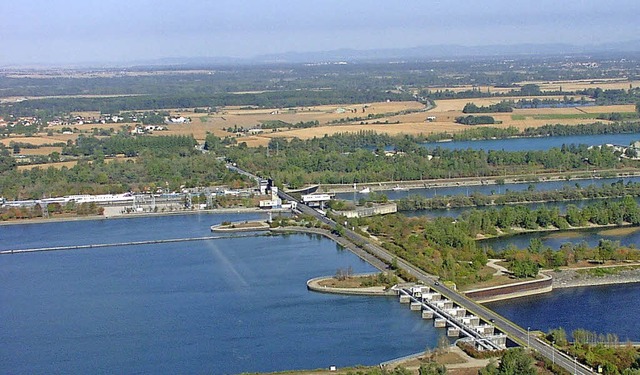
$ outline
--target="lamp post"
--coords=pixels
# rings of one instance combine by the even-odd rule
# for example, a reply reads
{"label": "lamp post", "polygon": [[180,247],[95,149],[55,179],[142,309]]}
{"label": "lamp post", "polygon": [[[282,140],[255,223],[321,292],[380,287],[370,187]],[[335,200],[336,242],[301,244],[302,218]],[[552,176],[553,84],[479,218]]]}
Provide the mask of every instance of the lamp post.
{"label": "lamp post", "polygon": [[577,358],[578,357],[574,356],[574,375],[577,375]]}
{"label": "lamp post", "polygon": [[555,341],[552,341],[552,362],[554,366],[555,364]]}
{"label": "lamp post", "polygon": [[530,327],[527,327],[527,347],[530,347]]}

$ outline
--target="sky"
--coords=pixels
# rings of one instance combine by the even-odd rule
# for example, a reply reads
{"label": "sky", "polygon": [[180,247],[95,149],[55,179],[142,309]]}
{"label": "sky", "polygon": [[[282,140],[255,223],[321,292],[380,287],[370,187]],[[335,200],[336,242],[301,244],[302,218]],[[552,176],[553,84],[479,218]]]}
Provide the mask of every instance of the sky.
{"label": "sky", "polygon": [[1,0],[0,8],[0,66],[27,64],[69,64],[91,62],[117,63],[173,57],[235,57],[246,58],[272,53],[325,51],[345,48],[361,50],[452,44],[471,46],[500,44],[543,43],[595,44],[640,39],[640,0],[441,0],[314,0],[217,0]]}

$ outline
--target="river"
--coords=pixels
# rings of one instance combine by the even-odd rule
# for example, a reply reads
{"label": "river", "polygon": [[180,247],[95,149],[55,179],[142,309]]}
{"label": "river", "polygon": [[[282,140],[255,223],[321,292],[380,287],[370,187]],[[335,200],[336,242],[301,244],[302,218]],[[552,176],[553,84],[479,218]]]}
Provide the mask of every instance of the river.
{"label": "river", "polygon": [[628,146],[635,141],[640,140],[640,133],[632,133],[630,134],[616,134],[582,135],[558,136],[548,137],[518,138],[462,141],[438,142],[423,143],[422,146],[430,148],[460,149],[522,151],[547,150],[555,147],[559,149],[562,145],[579,144],[584,144],[590,146],[609,144]]}
{"label": "river", "polygon": [[[547,332],[551,329],[562,327],[570,334],[574,330],[580,328],[603,333],[613,333],[619,336],[621,342],[628,341],[640,341],[640,320],[636,319],[640,312],[640,283],[559,289],[547,294],[519,298],[511,300],[488,303],[487,306],[525,328]],[[595,247],[600,239],[607,239],[617,241],[626,246],[638,246],[640,242],[640,228],[628,228],[629,230],[619,232],[608,229],[593,229],[574,231],[529,233],[481,241],[481,243],[499,250],[511,245],[523,248],[528,246],[531,238],[540,238],[545,246],[557,249],[565,242],[579,243],[583,241]]]}
{"label": "river", "polygon": [[[352,267],[355,272],[372,272],[373,268],[331,241],[312,235],[285,235],[241,238],[7,255],[0,256],[0,341],[0,373],[229,373],[278,371],[362,364],[371,365],[433,347],[444,332],[390,297],[364,297],[321,294],[307,291],[305,283],[311,277],[334,274],[338,268]],[[12,249],[207,236],[210,225],[224,221],[264,218],[261,214],[223,215],[201,214],[0,226],[0,250]],[[582,288],[491,304],[492,308],[523,326],[544,330],[562,325],[569,330],[580,327],[603,332],[614,332],[638,342],[637,309],[640,304],[640,294],[629,286],[611,286],[600,289]],[[615,317],[606,314],[616,310]]]}
{"label": "river", "polygon": [[[391,297],[358,297],[314,293],[307,290],[305,282],[312,277],[335,274],[337,269],[351,267],[356,272],[372,272],[374,268],[322,236],[284,235],[78,250],[6,255],[0,257],[0,373],[216,373],[265,372],[362,364],[371,365],[433,347],[444,330],[437,329]],[[227,220],[251,220],[265,215],[184,215],[0,226],[0,249],[11,249],[205,236],[210,235],[209,226]]]}
{"label": "river", "polygon": [[523,327],[545,332],[562,326],[570,337],[572,331],[579,328],[606,334],[611,333],[618,335],[620,342],[631,341],[640,342],[640,322],[637,318],[640,314],[640,283],[628,284],[610,285],[561,289],[545,294],[489,303],[485,305]]}
{"label": "river", "polygon": [[511,245],[521,248],[526,248],[533,238],[541,239],[543,244],[553,249],[559,249],[562,244],[567,242],[576,243],[585,242],[592,247],[597,246],[600,239],[619,241],[622,246],[638,246],[640,243],[640,228],[629,228],[621,234],[619,234],[609,228],[600,228],[598,229],[590,229],[567,231],[537,232],[532,232],[503,237],[483,240],[478,243],[482,246],[491,246],[495,251],[500,251]]}
{"label": "river", "polygon": [[[622,180],[625,184],[629,182],[640,182],[640,177],[616,177],[614,178],[597,178],[566,181],[567,180],[555,181],[529,182],[504,184],[502,185],[493,184],[489,185],[479,185],[423,188],[406,190],[377,190],[374,188],[371,190],[382,192],[391,200],[398,200],[413,195],[417,195],[429,198],[440,196],[470,195],[475,192],[486,195],[499,194],[503,194],[509,191],[525,191],[531,189],[538,191],[546,191],[561,190],[565,188],[574,188],[577,186],[584,188],[591,185],[600,186],[604,184],[612,184]],[[336,193],[336,198],[351,201],[357,201],[366,195],[356,192],[350,193]]]}

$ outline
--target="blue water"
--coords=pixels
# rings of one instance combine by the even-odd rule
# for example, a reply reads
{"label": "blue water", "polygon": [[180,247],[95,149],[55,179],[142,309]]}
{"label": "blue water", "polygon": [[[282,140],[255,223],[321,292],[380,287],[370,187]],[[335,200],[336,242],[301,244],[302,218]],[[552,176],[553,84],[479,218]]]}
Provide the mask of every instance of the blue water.
{"label": "blue water", "polygon": [[640,312],[640,283],[559,289],[547,294],[519,298],[512,300],[494,302],[485,304],[490,308],[523,327],[545,332],[562,326],[570,337],[572,330],[583,328],[605,334],[610,333],[618,335],[620,342],[631,341],[640,341]]}
{"label": "blue water", "polygon": [[[583,188],[593,185],[598,186],[615,183],[621,180],[626,184],[628,182],[640,182],[640,177],[629,177],[617,178],[589,179],[566,181],[554,181],[532,182],[498,185],[481,185],[428,188],[413,189],[401,191],[385,190],[378,190],[374,188],[371,190],[383,192],[390,200],[396,200],[408,197],[410,195],[417,195],[429,198],[439,196],[470,195],[475,192],[487,195],[496,194],[503,194],[508,191],[525,191],[532,188],[536,191],[544,191],[561,190],[564,188],[575,188],[577,185]],[[352,193],[336,193],[336,199],[357,201],[365,195],[354,192]]]}
{"label": "blue water", "polygon": [[[523,327],[547,332],[551,329],[563,327],[570,336],[572,331],[580,328],[603,333],[613,333],[618,335],[621,341],[640,341],[640,322],[637,318],[640,313],[640,283],[575,288],[558,289],[546,294],[519,298],[511,300],[488,303],[487,306]],[[600,229],[579,231],[546,233],[530,233],[480,242],[499,250],[510,244],[520,247],[527,247],[531,238],[541,238],[545,245],[557,250],[562,243],[571,242],[575,243],[584,241],[595,247],[600,239],[616,240],[627,246],[640,244],[640,229],[623,235],[612,236]]]}
{"label": "blue water", "polygon": [[624,235],[609,235],[606,229],[589,229],[576,231],[550,232],[535,232],[519,234],[511,236],[489,239],[480,241],[478,245],[490,247],[497,251],[504,250],[508,245],[513,245],[519,248],[526,248],[530,243],[531,239],[538,238],[542,240],[543,245],[547,246],[553,249],[559,249],[563,243],[575,243],[586,242],[589,246],[594,247],[598,245],[600,239],[605,239],[615,241],[619,241],[622,246],[636,246],[640,245],[640,228]]}
{"label": "blue water", "polygon": [[211,236],[210,226],[214,224],[229,221],[267,219],[268,215],[263,213],[235,214],[210,214],[204,213],[192,215],[175,215],[82,221],[54,222],[0,226],[0,250],[33,248],[61,246],[97,244],[181,238]]}
{"label": "blue water", "polygon": [[[401,211],[402,214],[411,217],[428,217],[432,218],[443,217],[452,217],[456,218],[466,212],[474,209],[478,210],[495,209],[500,209],[505,206],[481,206],[479,207],[465,207],[446,209],[420,210],[408,211]],[[517,205],[523,205],[533,210],[537,209],[541,207],[546,207],[550,209],[557,208],[561,214],[567,213],[566,212],[568,205],[573,205],[579,208],[582,208],[600,201],[601,200],[579,200],[577,201],[572,201],[524,203],[520,203]],[[620,201],[622,198],[606,198],[607,201]],[[640,205],[640,197],[634,197],[635,201]]]}
{"label": "blue water", "polygon": [[606,144],[611,144],[627,146],[631,143],[640,139],[640,133],[633,133],[631,134],[613,134],[591,135],[558,136],[550,137],[518,138],[487,140],[464,141],[436,142],[425,143],[422,145],[429,148],[458,149],[490,150],[523,151],[546,150],[556,147],[560,148],[563,144],[567,145],[572,144],[583,144],[591,146]]}
{"label": "blue water", "polygon": [[[370,272],[372,267],[330,241],[317,236],[289,235],[229,239],[10,255],[0,257],[0,373],[216,373],[261,372],[362,364],[370,365],[435,346],[438,337],[443,333],[393,298],[341,296],[309,292],[304,283],[311,277],[334,274],[338,268],[352,267],[355,272]],[[640,341],[637,316],[640,303],[639,283],[620,286],[560,290],[549,294],[489,304],[494,309],[525,327],[544,330],[561,326],[570,331],[577,328],[616,333],[622,338]],[[264,215],[188,215],[129,219],[0,226],[0,249],[35,247],[210,235],[209,226],[226,220],[246,220]]]}
{"label": "blue water", "polygon": [[[211,373],[215,374],[276,371],[362,364],[369,365],[434,347],[443,330],[434,328],[394,298],[344,296],[314,293],[307,290],[305,283],[311,277],[334,274],[338,268],[352,267],[355,272],[371,272],[372,267],[326,238],[304,235],[289,235],[229,239],[9,255],[0,255],[0,373]],[[247,220],[257,215],[188,215],[129,219],[0,226],[0,248],[4,249],[210,235],[209,226],[225,220]]]}

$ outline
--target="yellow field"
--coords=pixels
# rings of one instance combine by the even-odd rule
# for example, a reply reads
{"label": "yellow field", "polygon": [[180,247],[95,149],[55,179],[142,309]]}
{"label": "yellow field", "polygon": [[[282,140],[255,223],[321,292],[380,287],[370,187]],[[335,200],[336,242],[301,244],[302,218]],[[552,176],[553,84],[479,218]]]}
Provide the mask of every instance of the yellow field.
{"label": "yellow field", "polygon": [[[389,102],[341,106],[337,105],[309,107],[292,109],[258,109],[242,110],[238,108],[225,108],[215,114],[197,114],[186,111],[171,111],[172,115],[181,115],[192,119],[190,124],[169,124],[166,131],[155,131],[154,135],[193,135],[198,141],[203,141],[209,132],[221,137],[233,134],[223,129],[236,127],[253,128],[263,121],[276,120],[292,123],[317,120],[321,125],[317,127],[304,129],[280,129],[276,132],[267,129],[262,134],[239,136],[237,142],[245,142],[250,146],[266,145],[272,137],[295,138],[305,139],[338,133],[368,130],[394,135],[401,134],[426,134],[442,132],[460,132],[470,127],[454,123],[456,117],[465,115],[461,110],[469,101],[483,107],[507,99],[518,100],[518,96],[512,98],[490,98],[437,100],[435,109],[425,112],[418,112],[369,120],[342,124],[328,124],[329,122],[349,117],[365,117],[369,114],[394,113],[406,110],[419,110],[425,107],[417,102]],[[576,115],[636,111],[632,105],[566,108],[515,109],[512,113],[495,113],[489,114],[503,124],[488,125],[502,128],[512,126],[522,129],[550,124],[560,124],[574,125],[594,122],[594,119],[576,118],[548,119],[535,119],[536,115]],[[39,145],[77,139],[78,134],[65,135],[56,133],[52,136],[41,135],[34,137],[11,137],[0,140],[4,144],[8,146],[11,141],[29,143]],[[73,127],[89,135],[93,128],[118,128],[132,124],[86,124]],[[56,149],[45,149],[35,153],[25,149],[24,154],[48,154]],[[425,121],[428,116],[433,116],[437,119],[432,122]],[[390,124],[372,124],[386,121]]]}
{"label": "yellow field", "polygon": [[[613,89],[629,89],[630,87],[640,87],[640,80],[629,80],[624,77],[619,79],[599,79],[577,80],[549,81],[529,81],[517,83],[518,85],[531,84],[535,84],[539,86],[542,91],[559,91],[561,87],[563,91],[573,91],[582,90],[599,87],[604,90]],[[439,87],[428,87],[432,91],[443,91],[447,90],[457,92],[468,91],[474,89],[484,92],[499,93],[507,93],[514,89],[509,87],[499,87],[483,85],[482,86],[460,85],[461,86]]]}
{"label": "yellow field", "polygon": [[27,137],[21,136],[4,138],[0,139],[0,143],[2,143],[8,147],[11,142],[22,143],[27,143],[35,145],[41,145],[51,143],[60,142],[64,142],[67,140],[56,140],[56,136],[48,137],[46,135],[42,136]]}
{"label": "yellow field", "polygon": [[640,87],[640,80],[616,79],[596,79],[594,80],[582,80],[562,81],[542,82],[538,81],[526,82],[524,83],[531,83],[539,85],[542,91],[558,91],[561,86],[563,91],[569,91],[584,90],[590,88],[600,87],[604,90],[615,89],[629,89],[631,84],[632,87]]}
{"label": "yellow field", "polygon": [[[455,117],[463,116],[462,109],[467,103],[472,102],[479,106],[487,106],[505,100],[517,100],[523,97],[503,97],[499,98],[483,98],[440,100],[436,101],[436,107],[431,110],[367,120],[337,124],[328,124],[341,119],[360,117],[365,118],[370,114],[382,114],[425,109],[419,102],[385,102],[362,104],[313,106],[309,107],[262,109],[242,109],[238,107],[225,107],[215,114],[194,113],[192,109],[174,109],[169,111],[172,116],[190,117],[192,121],[188,124],[169,124],[166,131],[156,131],[153,135],[191,135],[202,143],[208,132],[221,137],[233,135],[228,129],[239,128],[250,129],[265,121],[281,121],[293,124],[300,122],[318,121],[321,126],[304,129],[291,129],[266,130],[262,133],[253,135],[238,135],[238,142],[245,142],[250,146],[266,145],[272,137],[277,137],[305,139],[344,132],[356,132],[362,130],[372,130],[393,135],[402,134],[425,134],[443,132],[458,132],[471,127],[455,123]],[[592,114],[636,111],[633,105],[566,108],[515,109],[512,113],[495,113],[489,114],[502,123],[488,126],[503,127],[513,126],[521,129],[552,124],[578,125],[596,121],[584,115]],[[640,86],[640,81],[631,81],[624,79],[608,79],[543,82],[523,82],[519,84],[535,83],[543,90],[558,90],[561,85],[563,90],[568,91],[599,87],[603,89],[626,89]],[[64,135],[55,133],[52,137],[41,134],[35,137],[11,137],[0,140],[7,147],[11,141],[29,143],[38,145],[75,140],[79,134]],[[89,124],[72,126],[87,135],[91,134],[93,128],[119,129],[123,126],[134,126],[135,124],[118,123],[114,124]],[[429,88],[433,90],[451,90],[456,91],[471,90],[473,86],[456,86],[445,88]],[[484,92],[506,92],[511,89],[482,86],[477,88]],[[23,150],[24,154],[48,154],[58,148],[36,150]],[[91,118],[99,116],[99,112],[84,112],[73,114]],[[562,99],[562,96],[543,96],[539,99]],[[425,121],[430,116],[437,118],[432,122]],[[50,129],[60,130],[61,126]],[[525,97],[530,100],[536,97]],[[390,124],[375,124],[386,122]]]}
{"label": "yellow field", "polygon": [[66,167],[70,168],[76,165],[78,161],[66,161],[62,162],[50,163],[45,164],[35,165],[18,165],[17,167],[17,171],[30,170],[37,167],[40,168],[47,169],[45,168],[53,167],[57,169],[61,169],[62,167]]}
{"label": "yellow field", "polygon": [[[41,168],[45,169],[51,167],[59,169],[65,167],[71,168],[77,164],[77,160],[71,160],[69,161],[65,161],[53,163],[40,164],[32,165],[18,165],[17,168],[20,171],[25,170],[29,170],[35,168]],[[122,156],[118,156],[114,158],[105,158],[103,162],[108,163],[115,161],[123,162],[127,160],[132,160],[134,161],[138,158],[132,157],[134,158],[129,158]]]}
{"label": "yellow field", "polygon": [[22,149],[20,153],[22,155],[48,155],[52,153],[53,152],[59,152],[59,154],[62,150],[62,147],[39,147],[41,148],[33,149]]}

